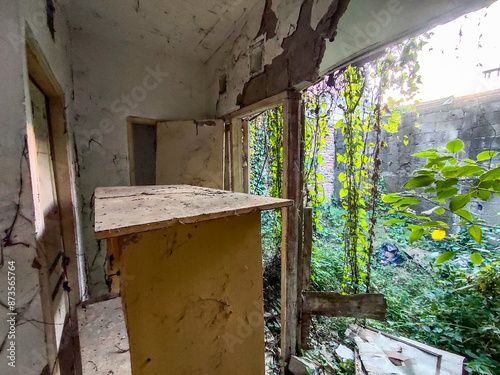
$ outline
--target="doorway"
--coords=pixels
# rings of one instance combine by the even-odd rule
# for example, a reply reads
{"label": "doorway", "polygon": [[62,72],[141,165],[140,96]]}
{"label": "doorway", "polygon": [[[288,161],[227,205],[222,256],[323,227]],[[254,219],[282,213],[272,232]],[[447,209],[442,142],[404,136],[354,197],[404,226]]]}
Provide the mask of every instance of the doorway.
{"label": "doorway", "polygon": [[74,187],[74,178],[71,168],[70,148],[65,118],[64,94],[37,44],[27,29],[26,53],[29,78],[27,84],[27,143],[33,193],[36,238],[43,320],[43,328],[46,338],[49,373],[70,374],[81,374],[81,367],[76,306],[80,301],[83,291],[80,287],[80,276],[85,274],[79,266],[79,258],[77,246],[75,212],[73,203]]}

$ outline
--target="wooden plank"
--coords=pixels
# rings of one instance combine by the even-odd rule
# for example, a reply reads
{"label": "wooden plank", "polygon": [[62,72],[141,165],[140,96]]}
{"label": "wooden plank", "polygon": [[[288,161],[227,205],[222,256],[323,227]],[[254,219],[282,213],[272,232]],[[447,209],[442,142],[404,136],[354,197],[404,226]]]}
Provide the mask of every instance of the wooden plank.
{"label": "wooden plank", "polygon": [[223,171],[224,159],[223,148],[224,136],[224,122],[220,120],[208,120],[196,121],[176,121],[158,122],[157,128],[156,184],[162,185],[185,184],[219,189],[223,189],[224,179]]}
{"label": "wooden plank", "polygon": [[[369,373],[374,373],[377,371],[387,373],[396,373],[398,369],[405,368],[394,363],[390,359],[396,357],[401,359],[400,355],[404,356],[406,364],[412,368],[414,373],[418,374],[445,375],[461,375],[463,371],[464,357],[451,353],[408,339],[391,335],[369,327],[364,328],[356,325],[351,325],[347,333],[348,337],[352,338],[356,343],[362,363]],[[392,353],[394,348],[398,348],[398,353]]]}
{"label": "wooden plank", "polygon": [[243,133],[242,129],[243,125],[242,120],[238,119],[233,119],[230,124],[231,152],[231,190],[234,192],[244,192],[243,164],[243,145],[242,141]]}
{"label": "wooden plank", "polygon": [[354,363],[355,367],[355,375],[367,375],[366,371],[364,371],[359,354],[358,350],[356,349],[354,350],[355,354],[355,359]]}
{"label": "wooden plank", "polygon": [[370,294],[344,295],[333,292],[303,292],[305,303],[303,308],[314,315],[333,317],[352,317],[360,319],[371,319],[384,320],[387,309],[387,303],[383,294]]}
{"label": "wooden plank", "polygon": [[[311,207],[306,207],[303,214],[304,220],[304,236],[302,258],[302,291],[308,291],[311,283],[311,263],[313,240],[313,220],[312,216],[313,210]],[[301,330],[301,348],[304,350],[309,348],[310,341],[309,338],[312,316],[309,312],[302,309]]]}
{"label": "wooden plank", "polygon": [[292,200],[295,204],[283,211],[282,220],[283,225],[282,230],[281,306],[281,356],[285,362],[289,363],[291,356],[297,354],[300,339],[299,320],[299,276],[298,272],[299,266],[299,254],[302,230],[301,224],[302,188],[301,155],[302,132],[301,109],[301,101],[297,99],[290,99],[285,101],[283,108],[284,128],[283,161],[283,197]]}
{"label": "wooden plank", "polygon": [[441,350],[437,348],[403,337],[398,337],[382,332],[370,327],[362,328],[360,327],[367,337],[373,338],[374,337],[380,339],[381,336],[406,344],[414,348],[417,348],[425,353],[433,355],[442,358],[439,365],[442,374],[461,374],[465,358],[459,355]]}
{"label": "wooden plank", "polygon": [[250,165],[249,130],[249,121],[242,121],[242,131],[243,161],[243,192],[248,193],[250,192],[250,174],[251,170]]}
{"label": "wooden plank", "polygon": [[293,202],[289,200],[257,196],[241,193],[236,193],[220,190],[184,185],[178,186],[117,187],[97,188],[95,192],[95,224],[96,238],[101,239],[143,232],[167,227],[177,224],[192,223],[282,207],[290,206]]}

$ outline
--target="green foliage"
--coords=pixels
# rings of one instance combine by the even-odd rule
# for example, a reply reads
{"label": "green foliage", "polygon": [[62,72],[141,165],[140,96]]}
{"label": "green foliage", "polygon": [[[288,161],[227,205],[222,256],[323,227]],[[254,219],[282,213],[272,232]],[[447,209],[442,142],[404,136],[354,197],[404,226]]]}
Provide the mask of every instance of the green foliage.
{"label": "green foliage", "polygon": [[[251,175],[250,182],[250,193],[258,195],[275,197],[279,198],[282,197],[283,156],[283,119],[282,108],[279,107],[266,112],[249,122],[249,127],[250,171]],[[262,214],[262,239],[265,259],[272,257],[274,252],[279,252],[281,241],[281,210],[276,210],[272,211],[267,211]]]}
{"label": "green foliage", "polygon": [[[483,234],[484,240],[480,246],[464,231],[454,238],[447,238],[441,241],[419,241],[419,247],[429,250],[431,254],[442,253],[444,249],[456,253],[455,257],[459,262],[448,262],[436,267],[430,260],[428,269],[408,259],[402,267],[393,267],[374,264],[372,272],[372,283],[373,291],[385,294],[388,304],[387,322],[369,321],[368,324],[388,332],[417,340],[451,352],[466,356],[469,360],[468,367],[473,374],[486,374],[490,375],[500,373],[500,367],[495,359],[500,357],[500,322],[498,318],[500,311],[500,262],[499,249],[491,244],[498,236],[499,232],[489,229]],[[312,287],[316,290],[330,290],[339,285],[338,277],[343,273],[342,254],[337,236],[340,232],[339,225],[346,210],[333,204],[321,206],[324,231],[318,234],[313,264],[314,281]],[[387,217],[404,221],[387,227],[389,238],[384,238],[385,234],[382,227],[377,229],[377,235],[380,243],[390,241],[396,243],[401,249],[409,243],[405,228],[412,219],[392,212]],[[329,340],[346,340],[341,335],[352,321],[347,319],[317,319],[315,330],[321,339],[326,339],[329,331],[332,336]],[[472,247],[480,254],[489,254],[488,259],[484,259],[481,267],[477,266],[468,256]]]}
{"label": "green foliage", "polygon": [[322,229],[319,219],[321,214],[318,208],[326,200],[321,182],[324,181],[324,176],[320,173],[320,169],[323,163],[321,151],[324,151],[324,147],[326,143],[326,138],[329,133],[328,122],[332,116],[337,104],[339,97],[337,93],[323,80],[312,88],[304,92],[303,97],[305,109],[304,150],[303,184],[304,206],[313,208],[314,232]]}
{"label": "green foliage", "polygon": [[[343,102],[340,106],[343,111],[343,119],[338,121],[335,127],[340,128],[344,139],[345,153],[336,155],[338,163],[344,166],[345,171],[338,176],[343,186],[339,193],[343,205],[346,210],[344,231],[342,235],[344,240],[344,293],[359,293],[363,286],[366,291],[370,291],[371,255],[374,250],[374,229],[377,223],[379,194],[380,166],[379,154],[384,145],[381,132],[396,133],[402,116],[398,111],[391,111],[389,107],[399,106],[402,102],[412,100],[418,91],[417,85],[420,81],[418,59],[418,53],[425,43],[425,37],[409,40],[387,49],[383,57],[361,67],[348,67],[342,72],[343,92]],[[399,93],[401,97],[399,101],[384,96],[390,91]],[[430,183],[427,178],[419,178],[414,184],[424,186]],[[412,233],[412,239],[418,239],[424,234],[419,228]],[[408,205],[412,202],[401,202],[400,205]]]}
{"label": "green foliage", "polygon": [[[383,196],[383,201],[392,205],[394,209],[393,211],[413,218],[417,223],[406,228],[411,229],[409,237],[411,243],[430,233],[434,239],[440,240],[445,237],[441,234],[447,229],[443,222],[433,220],[428,216],[417,216],[410,207],[425,201],[434,204],[432,214],[443,214],[447,211],[459,218],[459,224],[467,227],[467,232],[479,246],[483,239],[483,228],[496,228],[475,217],[466,207],[473,200],[488,201],[495,194],[500,195],[500,168],[492,164],[491,159],[498,154],[494,151],[485,151],[480,153],[476,160],[458,158],[457,153],[463,150],[464,142],[458,139],[446,144],[445,150],[430,149],[413,155],[417,157],[427,159],[424,166],[414,172],[415,177],[411,178],[404,187],[408,189],[421,188],[427,187],[423,192],[413,191]],[[455,256],[457,252],[447,251],[437,259],[438,264],[449,261]],[[483,257],[477,253],[473,253],[470,256],[474,263],[482,264]],[[388,226],[395,222],[387,221]]]}

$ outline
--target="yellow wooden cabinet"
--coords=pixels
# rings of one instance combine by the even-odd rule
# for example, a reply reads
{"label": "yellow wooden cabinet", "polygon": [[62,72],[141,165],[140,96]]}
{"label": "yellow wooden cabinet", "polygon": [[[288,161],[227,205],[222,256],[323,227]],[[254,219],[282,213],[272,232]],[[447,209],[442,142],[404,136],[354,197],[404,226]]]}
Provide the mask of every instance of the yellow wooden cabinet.
{"label": "yellow wooden cabinet", "polygon": [[132,371],[134,375],[228,374],[255,375],[264,374],[264,338],[261,236],[260,211],[291,205],[293,201],[254,196],[246,194],[183,185],[169,186],[98,188],[95,193],[96,233],[98,239],[108,239],[108,253],[111,258],[109,269],[115,290],[121,292],[130,344]]}

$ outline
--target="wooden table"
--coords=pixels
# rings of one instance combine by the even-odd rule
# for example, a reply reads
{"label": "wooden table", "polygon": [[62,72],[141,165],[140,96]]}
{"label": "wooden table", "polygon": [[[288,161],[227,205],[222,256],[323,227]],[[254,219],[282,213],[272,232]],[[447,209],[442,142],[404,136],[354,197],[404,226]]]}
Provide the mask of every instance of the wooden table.
{"label": "wooden table", "polygon": [[183,185],[178,186],[124,187],[97,188],[95,194],[95,228],[97,239],[108,239],[108,271],[113,290],[121,293],[129,336],[132,371],[133,375],[228,374],[251,375],[264,374],[264,336],[261,231],[261,211],[293,205],[292,201]]}

